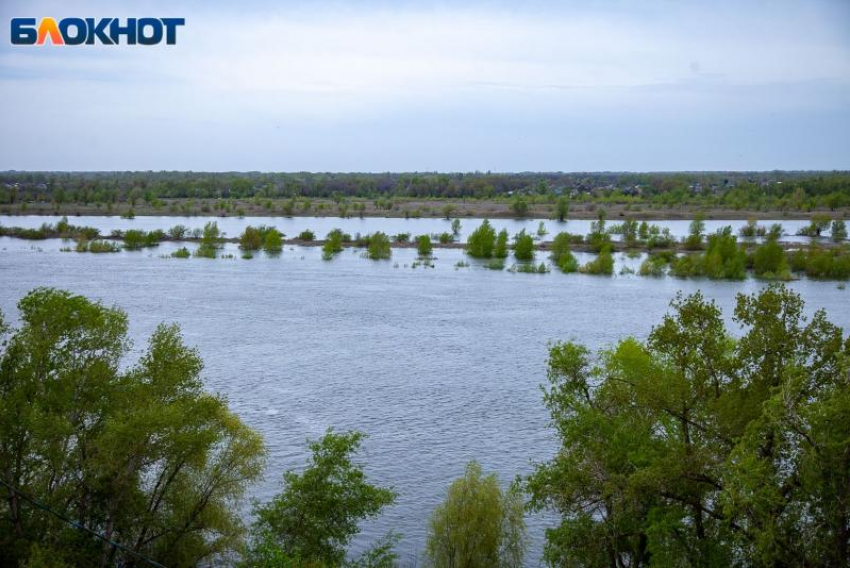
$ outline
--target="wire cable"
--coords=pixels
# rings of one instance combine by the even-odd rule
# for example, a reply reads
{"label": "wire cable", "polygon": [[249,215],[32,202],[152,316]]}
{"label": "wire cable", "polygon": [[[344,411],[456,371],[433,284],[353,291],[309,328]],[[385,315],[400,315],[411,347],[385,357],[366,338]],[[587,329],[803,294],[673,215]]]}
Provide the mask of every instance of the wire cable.
{"label": "wire cable", "polygon": [[126,547],[88,528],[60,513],[53,510],[46,505],[31,497],[17,488],[0,478],[0,483],[36,507],[55,516],[70,525],[77,529],[85,532],[110,545],[114,548],[119,549],[148,564],[157,568],[166,568],[165,566],[142,554]]}

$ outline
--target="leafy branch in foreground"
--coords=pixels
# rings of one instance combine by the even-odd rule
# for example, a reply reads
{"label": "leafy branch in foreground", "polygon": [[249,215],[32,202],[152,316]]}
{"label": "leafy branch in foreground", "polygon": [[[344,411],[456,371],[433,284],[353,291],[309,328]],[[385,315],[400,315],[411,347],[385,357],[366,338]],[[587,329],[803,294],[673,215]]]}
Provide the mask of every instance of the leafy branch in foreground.
{"label": "leafy branch in foreground", "polygon": [[[126,564],[125,552],[93,537],[93,533],[168,566],[190,566],[242,549],[245,531],[237,509],[247,486],[259,478],[266,460],[262,439],[229,411],[223,398],[203,392],[200,374],[203,365],[196,351],[184,345],[177,326],[159,325],[135,366],[122,364],[131,347],[127,334],[128,320],[123,312],[59,290],[42,288],[32,291],[19,302],[21,324],[0,347],[0,475],[7,489],[0,489],[0,565],[105,566]],[[22,501],[20,494],[30,496],[44,508]],[[77,527],[62,521],[61,516],[75,520]],[[9,332],[0,319],[0,336]]]}
{"label": "leafy branch in foreground", "polygon": [[533,509],[553,509],[560,517],[560,525],[546,531],[545,560],[552,565],[599,566],[699,565],[800,566],[848,566],[850,555],[850,340],[819,311],[807,321],[800,296],[782,286],[773,285],[752,296],[739,295],[733,318],[745,331],[738,340],[726,329],[720,310],[699,293],[674,300],[672,310],[644,343],[628,337],[593,360],[585,346],[570,342],[553,345],[549,355],[549,383],[544,399],[561,442],[557,455],[525,480]]}
{"label": "leafy branch in foreground", "polygon": [[466,466],[464,475],[450,485],[444,502],[435,509],[430,520],[427,547],[428,556],[434,568],[522,567],[526,544],[526,538],[522,494],[516,485],[505,491],[500,488],[496,474],[484,476],[480,465],[473,461]]}
{"label": "leafy branch in foreground", "polygon": [[[257,520],[253,526],[254,540],[246,565],[268,567],[311,566],[340,566],[346,564],[346,547],[359,531],[359,521],[376,516],[396,499],[396,492],[369,483],[361,466],[353,462],[352,458],[359,448],[364,436],[358,432],[337,434],[329,430],[322,438],[309,444],[312,456],[305,470],[300,474],[293,471],[286,472],[283,477],[284,490],[269,503],[256,507]],[[390,566],[396,559],[391,547],[396,538],[392,533],[376,543],[361,560],[371,566]]]}

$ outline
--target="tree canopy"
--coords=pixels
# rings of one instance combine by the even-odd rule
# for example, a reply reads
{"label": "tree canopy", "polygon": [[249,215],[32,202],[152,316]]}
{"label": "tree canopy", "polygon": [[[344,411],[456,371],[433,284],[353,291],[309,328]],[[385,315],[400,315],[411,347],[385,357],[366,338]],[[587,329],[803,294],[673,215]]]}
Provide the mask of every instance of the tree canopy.
{"label": "tree canopy", "polygon": [[572,341],[553,345],[549,355],[549,384],[544,398],[562,445],[553,460],[539,465],[526,481],[533,508],[554,510],[560,517],[560,525],[546,532],[545,558],[552,565],[591,566],[641,566],[656,565],[847,566],[850,558],[850,340],[819,311],[806,320],[802,298],[784,287],[773,285],[752,296],[739,295],[733,317],[744,333],[737,339],[727,330],[719,308],[699,293],[672,301],[673,314],[666,315],[644,343],[628,337],[593,359],[588,349]]}
{"label": "tree canopy", "polygon": [[434,510],[430,522],[427,543],[427,555],[435,568],[486,568],[490,567],[519,568],[522,564],[526,545],[522,495],[516,486],[504,491],[500,488],[497,477],[493,474],[484,476],[480,464],[473,461],[467,465],[463,476],[452,483],[448,489],[445,501]]}
{"label": "tree canopy", "polygon": [[[261,438],[229,411],[223,398],[203,392],[200,374],[203,365],[196,351],[184,345],[178,327],[159,325],[137,363],[131,366],[123,364],[131,345],[127,337],[127,317],[123,312],[60,290],[39,288],[19,301],[21,327],[12,331],[0,322],[5,341],[0,352],[0,489],[0,564],[15,566],[29,561],[31,565],[106,566],[127,564],[133,557],[79,529],[95,532],[135,552],[169,566],[189,566],[241,549],[245,531],[237,508],[247,485],[260,477],[266,453]],[[75,527],[59,517],[74,520]]]}
{"label": "tree canopy", "polygon": [[[362,442],[363,434],[356,432],[339,434],[329,431],[320,440],[309,443],[312,456],[305,470],[300,473],[289,471],[283,475],[284,490],[270,501],[256,509],[257,520],[253,528],[255,538],[247,565],[264,567],[315,566],[333,567],[345,564],[346,547],[358,532],[360,521],[376,516],[387,506],[394,502],[396,495],[393,490],[371,484],[367,479],[363,467],[351,460]],[[375,545],[365,556],[369,566],[389,566],[396,557],[390,550],[395,538],[390,534]]]}

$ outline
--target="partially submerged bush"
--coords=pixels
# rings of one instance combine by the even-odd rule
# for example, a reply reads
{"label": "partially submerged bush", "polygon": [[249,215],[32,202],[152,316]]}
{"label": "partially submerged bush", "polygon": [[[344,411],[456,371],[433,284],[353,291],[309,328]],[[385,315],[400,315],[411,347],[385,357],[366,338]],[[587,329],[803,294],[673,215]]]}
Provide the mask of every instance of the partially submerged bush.
{"label": "partially submerged bush", "polygon": [[583,273],[595,275],[612,275],[613,273],[614,263],[611,246],[609,245],[602,249],[596,259],[587,263],[579,268],[579,271]]}

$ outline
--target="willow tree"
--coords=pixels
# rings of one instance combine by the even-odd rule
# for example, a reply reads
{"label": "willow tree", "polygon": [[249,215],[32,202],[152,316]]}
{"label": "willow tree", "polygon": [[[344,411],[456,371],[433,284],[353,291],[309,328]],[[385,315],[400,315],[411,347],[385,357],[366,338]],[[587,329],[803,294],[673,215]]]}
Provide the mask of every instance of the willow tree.
{"label": "willow tree", "polygon": [[484,476],[480,465],[473,461],[467,465],[464,475],[449,486],[445,500],[434,511],[430,521],[427,542],[427,554],[434,568],[481,568],[490,567],[517,568],[522,566],[526,543],[523,500],[521,493],[516,486],[503,491],[495,474]]}
{"label": "willow tree", "polygon": [[6,339],[0,352],[0,481],[0,565],[62,563],[72,566],[129,565],[137,553],[169,566],[188,566],[242,549],[244,530],[237,507],[247,484],[259,478],[265,461],[262,439],[229,411],[223,398],[203,391],[200,374],[203,365],[196,351],[184,345],[177,326],[159,325],[137,363],[128,366],[125,358],[130,349],[126,313],[66,292],[44,288],[32,291],[18,303],[21,327],[13,331],[0,325]]}
{"label": "willow tree", "polygon": [[819,311],[807,321],[800,296],[781,286],[770,286],[754,296],[739,295],[733,318],[744,330],[738,340],[727,330],[719,308],[700,294],[675,299],[672,310],[642,343],[630,337],[593,359],[586,347],[570,342],[552,346],[549,361],[549,385],[544,397],[562,446],[552,460],[539,466],[527,480],[533,508],[555,510],[561,523],[546,533],[545,559],[552,565],[599,566],[697,565],[702,566],[848,566],[850,558],[850,340]]}

